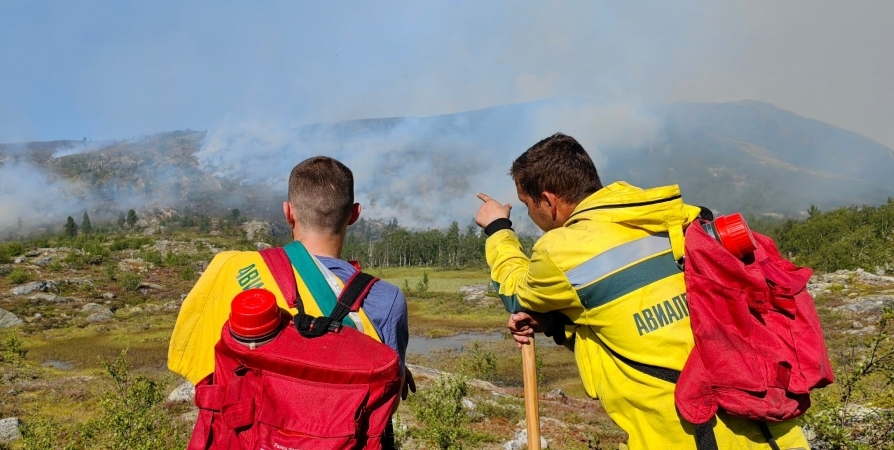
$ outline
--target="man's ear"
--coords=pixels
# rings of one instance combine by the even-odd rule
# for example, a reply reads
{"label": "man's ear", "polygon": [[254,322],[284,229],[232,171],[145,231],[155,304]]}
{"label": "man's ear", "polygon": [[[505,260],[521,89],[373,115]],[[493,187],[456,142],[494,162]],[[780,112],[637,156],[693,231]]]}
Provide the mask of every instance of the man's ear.
{"label": "man's ear", "polygon": [[351,213],[349,218],[348,225],[352,225],[354,223],[359,219],[361,211],[361,205],[358,203],[354,203],[352,206]]}
{"label": "man's ear", "polygon": [[558,197],[554,194],[545,190],[541,195],[540,199],[541,203],[545,203],[546,206],[549,210],[554,220],[555,220],[558,210]]}
{"label": "man's ear", "polygon": [[292,213],[292,209],[291,205],[287,200],[283,204],[283,213],[286,219],[290,226],[293,230],[295,226],[295,219]]}

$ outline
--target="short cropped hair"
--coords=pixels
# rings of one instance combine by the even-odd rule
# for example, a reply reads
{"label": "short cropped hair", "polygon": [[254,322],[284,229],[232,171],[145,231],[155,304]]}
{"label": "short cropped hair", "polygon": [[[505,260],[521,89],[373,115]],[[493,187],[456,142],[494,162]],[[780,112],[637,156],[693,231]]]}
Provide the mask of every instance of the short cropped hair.
{"label": "short cropped hair", "polygon": [[323,156],[317,156],[301,162],[292,169],[289,180],[289,201],[296,219],[301,226],[332,234],[338,234],[349,219],[354,201],[354,187],[353,174],[349,168],[335,159]]}
{"label": "short cropped hair", "polygon": [[522,192],[531,197],[535,204],[539,204],[541,192],[550,192],[565,201],[576,204],[602,187],[595,165],[585,150],[574,138],[557,132],[532,146],[514,161],[509,173]]}

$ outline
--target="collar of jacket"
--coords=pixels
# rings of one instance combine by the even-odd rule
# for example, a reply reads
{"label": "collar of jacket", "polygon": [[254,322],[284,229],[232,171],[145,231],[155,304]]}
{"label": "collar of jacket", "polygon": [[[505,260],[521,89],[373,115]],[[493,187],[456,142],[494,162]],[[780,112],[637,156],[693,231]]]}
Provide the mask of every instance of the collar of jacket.
{"label": "collar of jacket", "polygon": [[622,181],[619,181],[604,187],[580,202],[564,225],[566,227],[578,222],[588,220],[613,223],[621,223],[643,229],[652,233],[660,233],[665,232],[669,234],[675,261],[683,258],[683,228],[698,217],[701,208],[683,203],[678,185],[671,185],[646,189],[639,188]]}

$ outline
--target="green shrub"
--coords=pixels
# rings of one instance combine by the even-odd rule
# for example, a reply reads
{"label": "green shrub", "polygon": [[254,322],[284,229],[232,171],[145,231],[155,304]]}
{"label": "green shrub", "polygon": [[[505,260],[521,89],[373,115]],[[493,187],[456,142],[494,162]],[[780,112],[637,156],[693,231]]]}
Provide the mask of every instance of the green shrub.
{"label": "green shrub", "polygon": [[163,264],[167,267],[181,267],[190,266],[192,263],[192,258],[190,255],[182,253],[175,253],[169,250],[165,256]]}
{"label": "green shrub", "polygon": [[7,275],[7,279],[10,283],[18,285],[18,284],[22,284],[30,280],[31,276],[30,272],[20,268],[16,268]]}
{"label": "green shrub", "polygon": [[463,406],[462,401],[469,391],[469,386],[466,378],[462,376],[450,375],[445,375],[425,389],[420,389],[419,393],[411,398],[408,406],[422,427],[413,431],[414,436],[426,441],[441,450],[462,450],[462,440],[472,435],[467,428],[470,419]]}
{"label": "green shrub", "polygon": [[4,245],[5,249],[8,254],[13,257],[21,255],[24,251],[24,247],[22,243],[18,242],[9,242]]}
{"label": "green shrub", "polygon": [[137,291],[141,284],[143,278],[141,274],[137,273],[127,272],[123,272],[118,276],[119,282],[122,288],[126,291]]}
{"label": "green shrub", "polygon": [[[66,439],[64,435],[73,434],[67,431],[64,425],[57,420],[39,417],[24,419],[21,428],[23,450],[39,450],[52,449],[72,450],[84,447],[73,439]],[[65,443],[66,440],[70,440],[70,442]]]}
{"label": "green shrub", "polygon": [[145,245],[152,244],[153,239],[146,237],[116,237],[113,241],[109,249],[113,251],[126,250],[139,250]]}
{"label": "green shrub", "polygon": [[802,418],[802,423],[808,426],[824,444],[822,448],[831,450],[856,449],[861,450],[894,448],[894,360],[894,343],[890,338],[894,325],[894,310],[886,309],[877,321],[875,334],[856,342],[835,362],[836,383],[812,394],[813,405]]}
{"label": "green shrub", "polygon": [[111,261],[103,265],[103,271],[107,278],[111,281],[115,281],[118,279],[118,275],[119,271],[117,263],[113,261]]}
{"label": "green shrub", "polygon": [[160,252],[154,249],[149,249],[151,250],[146,250],[141,252],[141,256],[144,261],[157,265],[161,265],[164,260]]}
{"label": "green shrub", "polygon": [[484,380],[492,380],[497,373],[497,356],[493,351],[489,351],[482,348],[481,342],[476,340],[467,346],[463,357],[460,362],[460,372],[467,376]]}
{"label": "green shrub", "polygon": [[184,448],[186,444],[184,428],[175,424],[162,407],[165,396],[160,386],[154,381],[142,376],[132,376],[127,363],[125,349],[114,362],[103,362],[104,368],[111,377],[114,383],[113,389],[106,394],[100,402],[101,414],[94,424],[97,438],[104,448],[115,450],[122,449],[152,450],[159,449]]}
{"label": "green shrub", "polygon": [[72,251],[65,256],[62,261],[68,264],[72,269],[78,270],[83,268],[88,265],[101,265],[103,260],[103,255],[96,255],[84,252]]}
{"label": "green shrub", "polygon": [[195,269],[191,266],[186,266],[181,269],[179,273],[181,279],[188,281],[194,280],[196,277],[196,273]]}
{"label": "green shrub", "polygon": [[23,364],[25,355],[27,351],[21,348],[21,342],[15,334],[10,334],[3,342],[4,347],[2,352],[0,352],[0,361],[7,362],[17,367]]}
{"label": "green shrub", "polygon": [[427,274],[427,272],[423,272],[423,276],[421,280],[417,283],[416,287],[416,291],[420,293],[424,293],[428,291],[429,287],[429,278]]}
{"label": "green shrub", "polygon": [[477,406],[477,410],[485,417],[493,419],[501,419],[511,423],[516,423],[524,418],[525,414],[523,401],[509,396],[498,396],[489,401],[480,402]]}

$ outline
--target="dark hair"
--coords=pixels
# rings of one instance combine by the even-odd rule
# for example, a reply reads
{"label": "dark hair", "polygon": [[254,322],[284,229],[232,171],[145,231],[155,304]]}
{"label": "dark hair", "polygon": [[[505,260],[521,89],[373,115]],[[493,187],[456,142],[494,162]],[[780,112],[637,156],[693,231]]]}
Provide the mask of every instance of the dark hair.
{"label": "dark hair", "polygon": [[539,204],[541,192],[550,192],[565,201],[578,203],[602,187],[595,165],[585,150],[574,138],[557,132],[532,146],[514,161],[509,174],[524,193],[532,198],[535,204]]}
{"label": "dark hair", "polygon": [[338,234],[349,219],[354,201],[353,183],[353,175],[350,169],[335,159],[323,156],[317,156],[301,162],[292,169],[289,180],[289,201],[293,209],[296,220],[303,226],[332,234]]}

